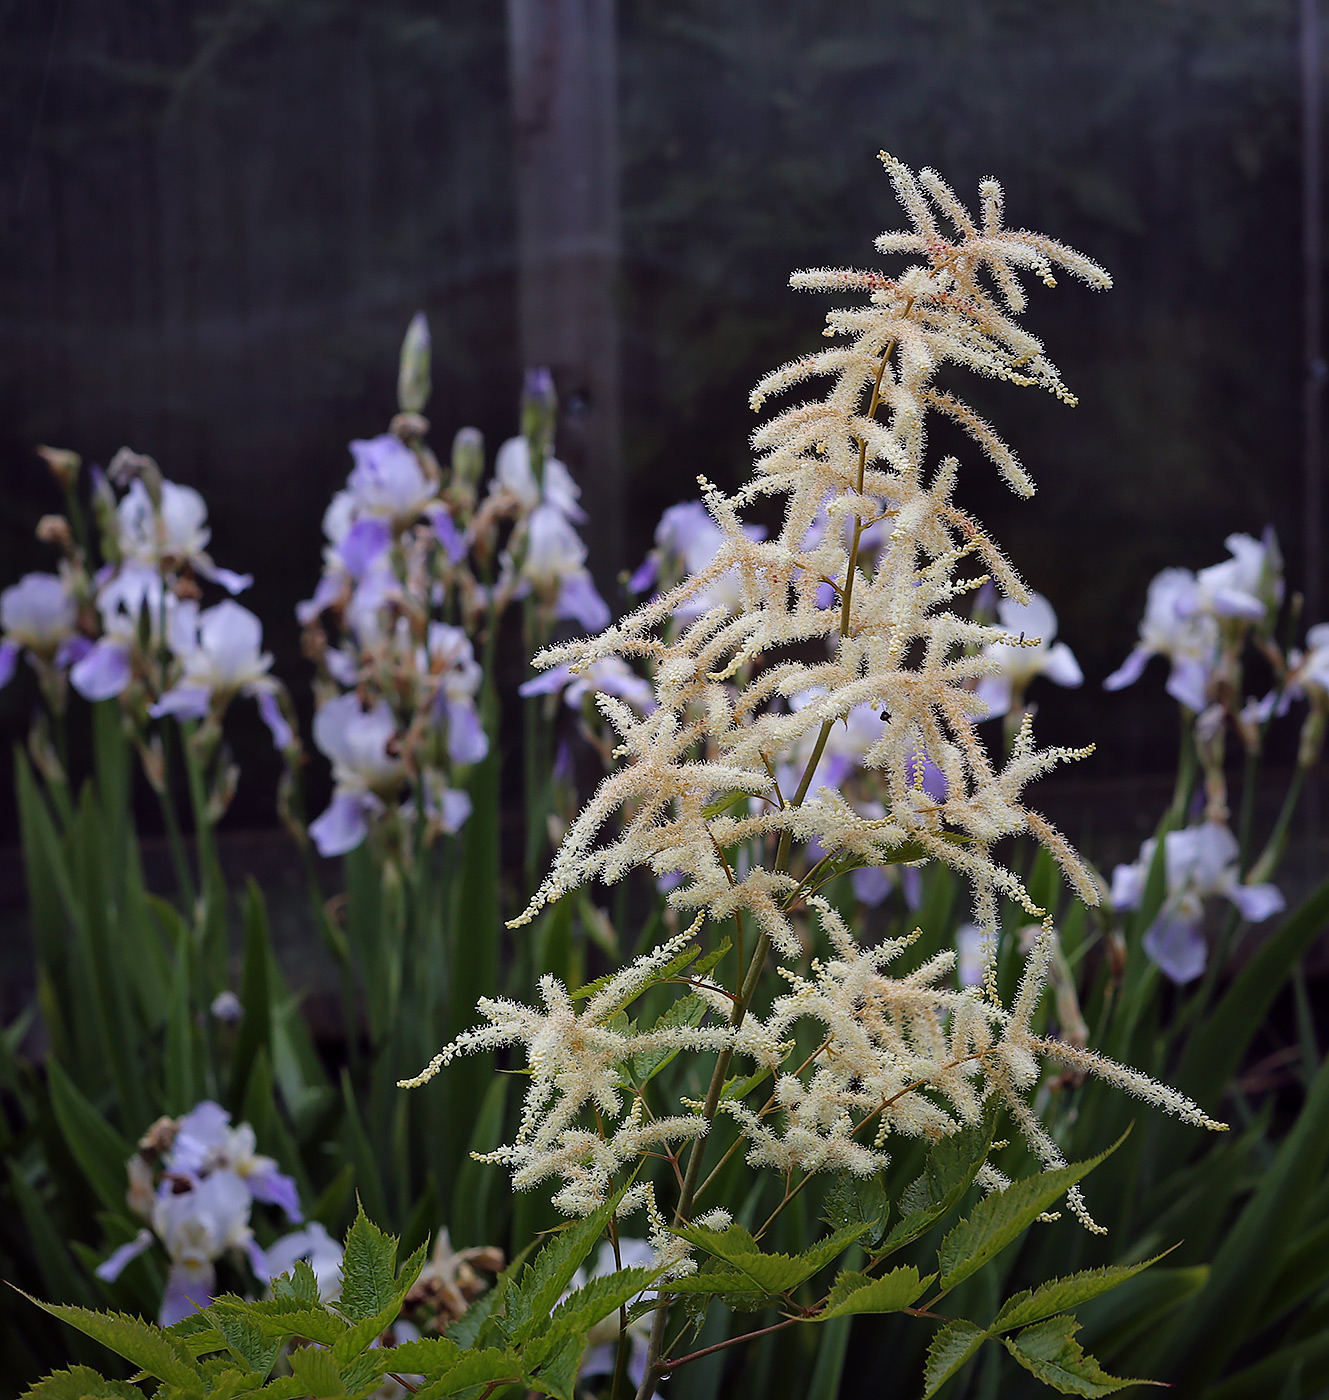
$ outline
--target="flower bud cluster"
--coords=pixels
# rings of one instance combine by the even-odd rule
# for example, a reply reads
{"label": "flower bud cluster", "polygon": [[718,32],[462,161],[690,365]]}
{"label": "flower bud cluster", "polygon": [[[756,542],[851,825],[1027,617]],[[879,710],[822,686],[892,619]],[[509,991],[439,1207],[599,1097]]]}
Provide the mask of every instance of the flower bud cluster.
{"label": "flower bud cluster", "polygon": [[[253,698],[277,748],[293,754],[299,750],[287,691],[270,673],[272,656],[263,651],[260,619],[234,600],[253,580],[216,564],[207,550],[210,539],[206,505],[198,490],[164,479],[155,460],[122,447],[105,472],[92,468],[92,501],[103,562],[98,568],[79,530],[65,517],[46,516],[37,534],[63,551],[57,573],[32,573],[0,594],[0,686],[10,681],[20,654],[26,654],[53,709],[63,710],[69,687],[89,702],[116,698],[140,746],[149,779],[160,786],[164,779],[148,722],[166,716],[203,721],[199,748],[210,755],[217,747],[224,713],[236,694]],[[68,491],[74,509],[74,454],[41,450]],[[235,772],[227,760],[220,765],[213,806],[223,809],[234,789]],[[217,585],[231,597],[204,607],[204,586]]]}

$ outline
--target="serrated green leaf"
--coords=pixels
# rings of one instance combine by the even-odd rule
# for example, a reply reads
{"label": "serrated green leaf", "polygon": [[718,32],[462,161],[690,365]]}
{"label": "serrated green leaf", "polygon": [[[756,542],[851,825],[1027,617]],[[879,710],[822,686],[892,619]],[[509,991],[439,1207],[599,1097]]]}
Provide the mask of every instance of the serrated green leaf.
{"label": "serrated green leaf", "polygon": [[834,1229],[861,1225],[864,1231],[860,1241],[868,1248],[880,1243],[885,1235],[890,1205],[881,1177],[862,1178],[843,1175],[835,1179],[824,1200],[822,1218]]}
{"label": "serrated green leaf", "polygon": [[189,1389],[201,1389],[202,1381],[198,1364],[183,1342],[159,1327],[123,1314],[95,1311],[70,1305],[46,1303],[24,1294],[40,1308],[76,1328],[124,1358],[152,1377]]}
{"label": "serrated green leaf", "polygon": [[837,1317],[869,1313],[884,1313],[898,1311],[911,1306],[935,1278],[935,1273],[921,1277],[914,1266],[903,1266],[877,1278],[858,1272],[843,1271],[837,1278],[828,1296],[826,1308],[812,1320],[825,1322]]}
{"label": "serrated green leaf", "polygon": [[105,1378],[88,1366],[75,1366],[70,1368],[56,1371],[39,1381],[23,1393],[21,1400],[143,1400],[142,1392],[125,1382]]}
{"label": "serrated green leaf", "polygon": [[523,1374],[516,1360],[508,1352],[494,1348],[486,1348],[481,1350],[468,1351],[455,1366],[433,1381],[428,1381],[415,1392],[411,1400],[441,1400],[473,1387],[506,1381],[516,1382]]}
{"label": "serrated green leaf", "polygon": [[[652,1032],[683,1026],[698,1027],[710,1006],[700,995],[692,993],[678,999],[661,1014],[651,1028]],[[678,1048],[661,1048],[655,1050],[639,1052],[633,1056],[633,1072],[639,1087],[651,1079],[670,1063],[680,1052]]]}
{"label": "serrated green leaf", "polygon": [[551,1343],[538,1367],[525,1375],[524,1380],[532,1389],[550,1396],[555,1400],[576,1400],[575,1389],[578,1372],[585,1348],[585,1334],[572,1327],[564,1327],[551,1334]]}
{"label": "serrated green leaf", "polygon": [[278,1339],[298,1337],[327,1346],[333,1345],[347,1330],[346,1321],[324,1308],[299,1308],[289,1307],[280,1311],[253,1313],[249,1316],[249,1323],[265,1338]]}
{"label": "serrated green leaf", "polygon": [[515,1270],[521,1265],[518,1259],[496,1281],[492,1288],[469,1306],[464,1314],[447,1328],[446,1336],[463,1348],[469,1349],[485,1341],[493,1340],[499,1330],[496,1318],[503,1314],[508,1292],[512,1289]]}
{"label": "serrated green leaf", "polygon": [[[631,992],[614,1010],[620,1010],[650,987],[677,975],[701,955],[701,947],[696,944],[687,944],[677,952],[665,963],[653,971],[648,981],[635,987]],[[569,993],[572,1000],[589,999],[599,994],[620,974],[613,972],[584,985]]]}
{"label": "serrated green leaf", "polygon": [[594,1277],[562,1301],[551,1315],[552,1323],[569,1323],[586,1333],[599,1322],[630,1302],[651,1285],[661,1272],[659,1268],[633,1267]]}
{"label": "serrated green leaf", "polygon": [[442,1373],[456,1364],[466,1352],[457,1343],[443,1337],[424,1337],[410,1340],[376,1351],[376,1356],[381,1357],[386,1370],[424,1375],[427,1380]]}
{"label": "serrated green leaf", "polygon": [[360,1322],[381,1312],[397,1294],[398,1288],[395,1265],[397,1241],[370,1222],[361,1205],[346,1238],[342,1266],[342,1284],[340,1310],[353,1322]]}
{"label": "serrated green leaf", "polygon": [[271,1284],[272,1298],[280,1300],[289,1300],[304,1305],[320,1305],[321,1297],[317,1277],[308,1261],[299,1258],[291,1271],[278,1277]]}
{"label": "serrated green leaf", "polygon": [[941,1286],[945,1292],[974,1273],[1015,1239],[1036,1219],[1064,1195],[1068,1188],[1102,1162],[1118,1144],[1095,1157],[1020,1180],[980,1200],[968,1218],[960,1221],[943,1239],[938,1255],[941,1266]]}
{"label": "serrated green leaf", "polygon": [[929,1345],[924,1373],[924,1390],[922,1400],[928,1400],[973,1356],[988,1337],[988,1333],[969,1321],[958,1319],[945,1323],[933,1337]]}
{"label": "serrated green leaf", "polygon": [[996,1106],[990,1106],[981,1120],[942,1140],[930,1151],[923,1174],[906,1188],[900,1203],[901,1218],[874,1252],[881,1258],[922,1236],[957,1205],[988,1155],[995,1130]]}
{"label": "serrated green leaf", "polygon": [[691,972],[693,977],[703,977],[710,973],[728,953],[732,946],[732,940],[726,936],[722,938],[718,946],[709,953],[705,954],[692,968]]}
{"label": "serrated green leaf", "polygon": [[1104,1396],[1131,1385],[1159,1383],[1149,1381],[1113,1377],[1104,1372],[1093,1357],[1086,1355],[1074,1337],[1079,1325],[1071,1315],[1062,1315],[1047,1319],[1025,1329],[1014,1338],[1000,1339],[1012,1356],[1038,1379],[1062,1393],[1085,1397]]}
{"label": "serrated green leaf", "polygon": [[703,815],[706,820],[710,820],[730,810],[734,807],[750,799],[751,794],[743,790],[735,790],[726,793],[706,804],[703,809]]}
{"label": "serrated green leaf", "polygon": [[736,1076],[727,1080],[721,1090],[721,1101],[740,1100],[770,1077],[774,1071],[768,1068],[762,1068],[748,1076]]}
{"label": "serrated green leaf", "polygon": [[789,1255],[761,1251],[750,1233],[741,1226],[732,1225],[722,1232],[691,1226],[679,1227],[674,1232],[723,1262],[729,1270],[746,1278],[750,1290],[772,1296],[788,1292],[822,1269],[864,1233],[865,1226],[855,1225],[836,1231],[801,1254]]}
{"label": "serrated green leaf", "polygon": [[513,1341],[523,1342],[539,1327],[545,1324],[579,1266],[584,1262],[606,1229],[625,1191],[625,1186],[590,1215],[559,1232],[535,1257],[509,1291],[504,1325]]}
{"label": "serrated green leaf", "polygon": [[256,1373],[260,1380],[265,1379],[273,1365],[279,1345],[277,1340],[263,1335],[248,1318],[226,1308],[217,1308],[211,1309],[211,1320],[214,1328],[224,1339],[228,1351],[252,1373]]}
{"label": "serrated green leaf", "polygon": [[406,1297],[421,1272],[427,1252],[427,1246],[421,1246],[407,1261],[397,1275],[395,1292],[378,1312],[357,1322],[335,1342],[333,1349],[338,1361],[346,1362],[362,1352],[381,1336],[400,1313]]}
{"label": "serrated green leaf", "polygon": [[289,1357],[294,1378],[300,1382],[310,1400],[324,1400],[328,1397],[339,1397],[348,1394],[341,1367],[330,1352],[320,1347],[307,1346],[298,1348],[291,1352]]}
{"label": "serrated green leaf", "polygon": [[1014,1295],[1004,1303],[991,1324],[992,1331],[1009,1330],[1029,1325],[1058,1313],[1069,1312],[1083,1303],[1106,1292],[1138,1274],[1165,1256],[1159,1255],[1132,1266],[1110,1266],[1078,1272],[1061,1279],[1051,1280],[1032,1290],[1026,1290]]}

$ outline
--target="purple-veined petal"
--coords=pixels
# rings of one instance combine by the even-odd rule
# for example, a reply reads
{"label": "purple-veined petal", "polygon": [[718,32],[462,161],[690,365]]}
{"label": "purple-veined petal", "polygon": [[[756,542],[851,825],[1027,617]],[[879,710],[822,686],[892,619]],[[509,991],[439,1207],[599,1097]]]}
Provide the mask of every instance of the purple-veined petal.
{"label": "purple-veined petal", "polygon": [[297,621],[303,626],[307,626],[314,621],[328,608],[339,600],[343,592],[344,580],[338,573],[325,573],[321,575],[312,598],[301,602],[296,607]]}
{"label": "purple-veined petal", "polygon": [[160,1308],[158,1320],[161,1326],[169,1327],[209,1305],[214,1301],[215,1269],[211,1262],[192,1264],[177,1262],[172,1264]]}
{"label": "purple-veined petal", "polygon": [[342,563],[350,575],[357,580],[363,577],[377,560],[387,552],[391,545],[392,533],[386,520],[375,517],[367,517],[354,522],[340,543],[338,553]]}
{"label": "purple-veined petal", "polygon": [[439,821],[444,831],[449,834],[455,834],[471,815],[472,803],[469,794],[461,790],[445,789],[440,799]]}
{"label": "purple-veined petal", "polygon": [[976,686],[976,693],[988,706],[987,713],[980,719],[991,719],[1003,716],[1009,711],[1011,700],[1011,684],[1008,676],[986,676],[979,679]]}
{"label": "purple-veined petal", "polygon": [[1166,687],[1167,693],[1189,709],[1198,714],[1206,708],[1210,668],[1203,662],[1189,658],[1180,658],[1174,662]]}
{"label": "purple-veined petal", "polygon": [[1066,687],[1079,687],[1083,682],[1083,673],[1071,649],[1063,642],[1057,642],[1052,646],[1043,662],[1043,674],[1056,683]]}
{"label": "purple-veined petal", "polygon": [[145,1228],[140,1230],[133,1240],[118,1247],[95,1270],[96,1276],[104,1282],[115,1282],[129,1262],[141,1255],[155,1240],[155,1236],[151,1230]]}
{"label": "purple-veined petal", "polygon": [[647,556],[630,577],[627,586],[629,591],[635,594],[642,593],[654,585],[658,577],[658,561],[653,552]]}
{"label": "purple-veined petal", "polygon": [[458,564],[466,557],[468,547],[466,540],[459,530],[450,513],[444,506],[438,506],[428,511],[428,517],[435,536],[446,552],[451,563]]}
{"label": "purple-veined petal", "polygon": [[887,868],[879,866],[855,868],[851,873],[851,883],[856,899],[861,903],[869,907],[878,907],[886,898],[892,887],[892,880]]}
{"label": "purple-veined petal", "polygon": [[1198,978],[1204,971],[1207,960],[1207,948],[1200,920],[1189,915],[1165,913],[1158,918],[1146,933],[1143,942],[1144,950],[1166,976],[1177,985],[1183,985]]}
{"label": "purple-veined petal", "polygon": [[359,846],[368,834],[368,825],[364,802],[360,795],[345,793],[334,797],[326,810],[309,825],[309,834],[321,856],[328,857],[342,855]]}
{"label": "purple-veined petal", "polygon": [[[59,669],[68,669],[81,660],[91,651],[94,642],[82,634],[74,634],[61,643],[55,654],[54,663]],[[1,680],[0,685],[5,683]]]}
{"label": "purple-veined petal", "polygon": [[253,574],[241,574],[214,564],[204,556],[195,559],[195,567],[200,574],[221,586],[234,597],[249,588],[253,582]]}
{"label": "purple-veined petal", "polygon": [[0,643],[0,688],[8,685],[14,675],[20,650],[19,646],[12,642]]}
{"label": "purple-veined petal", "polygon": [[1227,891],[1228,897],[1247,921],[1254,923],[1261,922],[1284,909],[1287,905],[1284,896],[1276,886],[1267,883],[1254,885],[1236,883]]}
{"label": "purple-veined petal", "polygon": [[256,694],[257,705],[261,717],[269,729],[276,749],[282,751],[291,746],[294,736],[291,726],[282,713],[277,697],[272,691],[265,689],[257,689]]}
{"label": "purple-veined petal", "polygon": [[91,650],[70,669],[70,681],[73,687],[85,700],[94,701],[108,699],[118,695],[129,685],[132,675],[129,651],[125,646],[104,639],[94,644]]}
{"label": "purple-veined petal", "polygon": [[1133,910],[1138,908],[1143,892],[1145,872],[1142,866],[1137,864],[1128,865],[1124,864],[1115,867],[1112,878],[1110,898],[1114,909],[1124,911]]}
{"label": "purple-veined petal", "polygon": [[583,569],[562,579],[555,611],[557,617],[576,621],[589,633],[599,632],[608,626],[611,619],[610,610],[596,589],[588,570]]}
{"label": "purple-veined petal", "polygon": [[300,1224],[304,1218],[300,1207],[298,1190],[294,1178],[273,1168],[250,1172],[243,1178],[254,1199],[267,1204],[275,1205],[282,1209],[292,1224]]}
{"label": "purple-veined petal", "polygon": [[524,698],[558,692],[573,679],[570,665],[560,665],[523,683],[518,690],[519,695]]}
{"label": "purple-veined petal", "polygon": [[1136,682],[1142,675],[1152,652],[1146,648],[1137,646],[1127,656],[1121,666],[1103,681],[1103,688],[1112,692],[1126,687]]}
{"label": "purple-veined petal", "polygon": [[666,894],[682,885],[687,877],[682,870],[674,869],[658,876],[655,882],[658,892]]}
{"label": "purple-veined petal", "polygon": [[211,701],[211,693],[206,687],[182,685],[168,690],[149,709],[149,714],[156,719],[171,716],[180,719],[204,719],[208,713]]}
{"label": "purple-veined petal", "polygon": [[461,765],[476,763],[484,759],[489,750],[489,741],[477,711],[469,702],[452,701],[447,704],[447,742],[449,756],[453,763]]}
{"label": "purple-veined petal", "polygon": [[821,581],[818,585],[816,596],[816,605],[818,609],[828,610],[836,606],[839,602],[839,596],[834,588],[829,582]]}

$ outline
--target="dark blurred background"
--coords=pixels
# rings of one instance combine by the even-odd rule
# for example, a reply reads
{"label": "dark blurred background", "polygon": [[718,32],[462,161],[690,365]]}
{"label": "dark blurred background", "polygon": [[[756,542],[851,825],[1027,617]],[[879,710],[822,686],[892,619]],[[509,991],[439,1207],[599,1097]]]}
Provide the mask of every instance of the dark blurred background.
{"label": "dark blurred background", "polygon": [[[1065,277],[1054,292],[1033,286],[1029,319],[1081,402],[1074,411],[1031,391],[984,383],[970,389],[1041,486],[1032,503],[1018,502],[977,462],[963,490],[1030,582],[1052,600],[1088,680],[1079,693],[1042,686],[1044,742],[1097,742],[1097,756],[1057,783],[1072,828],[1112,828],[1125,849],[1155,822],[1175,754],[1176,720],[1158,661],[1135,689],[1107,698],[1098,684],[1132,646],[1148,580],[1161,566],[1217,563],[1228,531],[1279,530],[1293,588],[1317,579],[1323,561],[1306,557],[1305,321],[1317,284],[1304,265],[1303,0],[809,0],[507,0],[14,0],[0,6],[0,583],[51,564],[31,528],[59,499],[32,445],[67,446],[100,463],[126,443],[207,497],[217,560],[257,576],[244,601],[261,614],[280,675],[307,696],[292,607],[318,575],[321,511],[350,466],[346,440],[382,431],[395,406],[396,350],[410,314],[424,308],[434,332],[434,444],[442,451],[459,425],[479,425],[493,449],[514,428],[522,362],[551,362],[563,396],[560,450],[587,486],[592,561],[605,587],[642,557],[661,509],[695,493],[698,471],[732,487],[747,471],[748,388],[765,369],[818,344],[824,303],[786,290],[788,271],[805,265],[874,263],[873,235],[901,221],[876,151],[938,168],[968,200],[984,174],[1005,182],[1009,221],[1048,232],[1099,259],[1117,280],[1102,296]],[[258,724],[245,722],[234,828],[271,826],[275,765]],[[34,694],[28,676],[0,693],[0,727],[21,738]]]}

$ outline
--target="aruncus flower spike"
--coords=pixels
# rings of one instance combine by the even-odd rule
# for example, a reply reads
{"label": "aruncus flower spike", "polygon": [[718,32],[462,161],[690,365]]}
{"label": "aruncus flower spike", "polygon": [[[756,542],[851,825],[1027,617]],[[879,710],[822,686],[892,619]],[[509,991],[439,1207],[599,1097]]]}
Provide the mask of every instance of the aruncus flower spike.
{"label": "aruncus flower spike", "polygon": [[[961,468],[957,457],[929,458],[925,423],[937,412],[960,425],[1018,495],[1033,495],[1029,474],[993,428],[934,379],[947,362],[1075,402],[1037,340],[1018,324],[1024,271],[1053,286],[1056,267],[1104,289],[1110,278],[1092,261],[1045,236],[1004,227],[1000,187],[985,180],[975,220],[936,173],[882,158],[912,228],[881,236],[877,249],[916,257],[901,274],[824,269],[794,274],[794,287],[864,297],[826,316],[833,345],[767,374],[751,395],[756,409],[816,375],[830,380],[825,395],[783,408],[753,432],[754,472],[733,495],[702,480],[704,508],[719,540],[678,583],[599,634],[542,650],[535,665],[582,675],[604,661],[649,663],[655,707],[597,692],[594,699],[616,734],[620,759],[568,830],[545,878],[514,927],[569,890],[645,867],[658,877],[685,872],[667,898],[701,922],[735,920],[741,971],[732,988],[689,980],[706,1005],[700,1021],[662,1018],[648,1032],[630,1032],[611,1015],[666,973],[677,939],[639,957],[579,1012],[555,978],[541,978],[542,1010],[486,999],[479,1008],[488,1023],[457,1038],[418,1081],[462,1051],[523,1044],[532,1076],[517,1142],[490,1155],[513,1166],[516,1186],[560,1175],[559,1206],[583,1216],[606,1198],[611,1174],[652,1145],[665,1146],[679,1174],[675,1222],[696,1218],[704,1146],[723,1120],[754,1164],[792,1172],[877,1173],[892,1133],[937,1140],[981,1119],[985,1102],[999,1098],[1045,1164],[1060,1162],[1060,1151],[1028,1102],[1046,1059],[1099,1075],[1199,1126],[1220,1128],[1191,1101],[1138,1073],[1034,1031],[1056,942],[1052,923],[994,851],[1000,838],[1024,833],[1048,849],[1084,901],[1098,903],[1098,885],[1063,836],[1021,800],[1024,786],[1089,749],[1037,749],[1029,713],[1013,729],[1009,756],[998,762],[974,728],[988,708],[975,689],[1003,665],[990,648],[1040,644],[959,614],[952,605],[989,579],[1013,603],[1028,606],[1031,595],[994,540],[953,500]],[[988,965],[977,985],[953,986],[953,951],[895,972],[915,936],[865,949],[816,882],[854,868],[937,858],[968,878]],[[706,1098],[658,1109],[614,1071],[639,1051],[665,1047],[716,1054]],[[887,802],[865,815],[817,771],[837,726],[858,715],[880,716],[880,729],[858,761],[880,774]],[[1038,923],[1013,1007],[1000,1005],[992,962],[1003,895]],[[645,1208],[659,1259],[677,1273],[687,1267],[644,1179],[621,1209]],[[722,1092],[737,1054],[774,1076],[765,1105]],[[783,498],[783,525],[767,539],[743,515],[767,497]],[[763,1016],[752,1007],[770,953],[787,987]],[[820,926],[824,950],[807,972],[795,914]],[[795,1027],[811,1019],[819,1048],[791,1068]],[[642,1397],[659,1375],[664,1312],[658,1311]],[[748,918],[760,934],[742,950]],[[1090,1225],[1078,1192],[1069,1204]]]}

